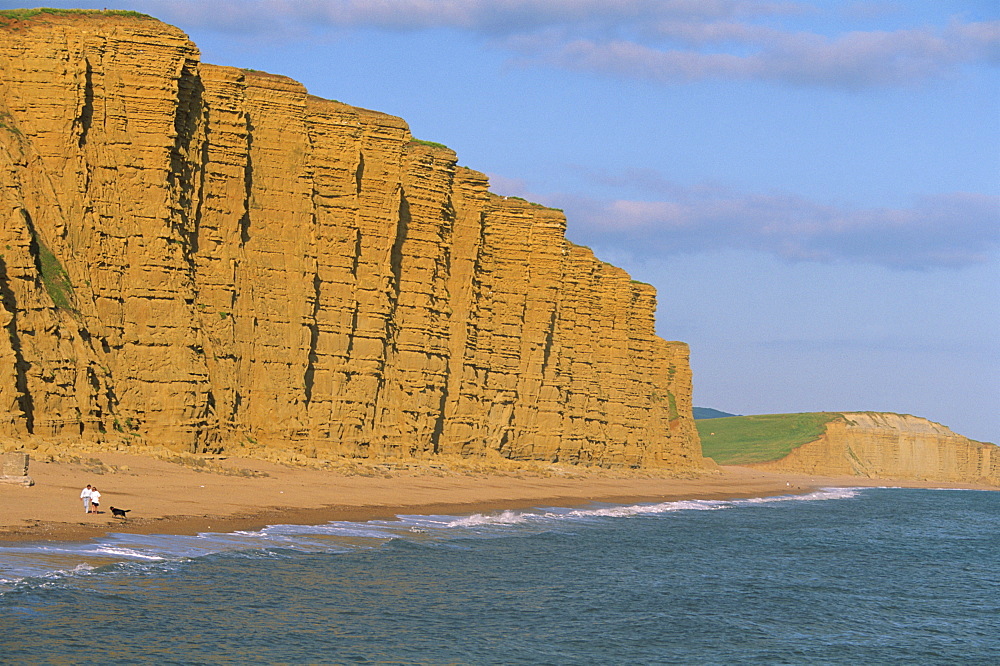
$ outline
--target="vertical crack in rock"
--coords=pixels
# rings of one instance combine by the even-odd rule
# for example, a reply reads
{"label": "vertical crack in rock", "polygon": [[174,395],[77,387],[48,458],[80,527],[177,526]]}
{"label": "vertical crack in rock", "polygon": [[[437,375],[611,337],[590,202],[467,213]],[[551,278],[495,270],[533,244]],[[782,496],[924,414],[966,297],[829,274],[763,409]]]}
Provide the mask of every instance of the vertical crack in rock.
{"label": "vertical crack in rock", "polygon": [[34,430],[34,409],[33,398],[29,389],[27,374],[28,364],[24,358],[18,326],[18,305],[16,297],[11,287],[7,270],[7,265],[2,255],[0,255],[0,302],[8,313],[10,318],[6,326],[10,346],[14,356],[15,389],[17,393],[17,404],[23,416],[26,430],[28,434],[32,434]]}
{"label": "vertical crack in rock", "polygon": [[358,156],[358,163],[354,173],[355,189],[355,195],[361,196],[363,178],[364,176],[365,163],[364,154],[359,151]]}
{"label": "vertical crack in rock", "polygon": [[86,144],[88,134],[90,130],[93,118],[94,91],[93,84],[93,69],[89,59],[85,59],[85,70],[84,99],[79,118],[76,120],[80,127],[78,145],[81,149]]}
{"label": "vertical crack in rock", "polygon": [[[200,441],[202,446],[198,447],[198,439],[195,440],[193,444],[196,453],[201,452],[196,449],[201,448],[203,453],[210,451],[213,444],[216,448],[215,453],[221,452],[222,447],[218,445],[221,435],[218,428],[203,428],[204,432]],[[206,421],[210,421],[218,423],[216,403],[214,392],[209,388],[206,394],[205,405]]]}
{"label": "vertical crack in rock", "polygon": [[392,276],[391,286],[394,296],[393,309],[397,304],[401,289],[403,254],[403,246],[406,241],[409,227],[411,220],[409,204],[403,189],[399,187],[399,201],[396,233],[390,254],[390,268]]}
{"label": "vertical crack in rock", "polygon": [[303,379],[305,400],[305,406],[307,410],[312,400],[315,371],[318,359],[317,350],[319,339],[319,312],[322,301],[321,288],[322,282],[317,271],[313,276],[313,308],[308,326],[310,335],[306,368]]}
{"label": "vertical crack in rock", "polygon": [[385,403],[384,396],[391,392],[388,375],[391,369],[391,361],[398,351],[397,347],[399,330],[399,303],[402,286],[403,258],[403,247],[406,241],[411,221],[409,204],[402,186],[397,186],[398,202],[396,213],[396,226],[394,240],[389,252],[389,278],[388,295],[389,301],[384,326],[384,339],[376,373],[377,383],[372,403],[381,414],[375,417],[375,423],[384,422],[388,409]]}
{"label": "vertical crack in rock", "polygon": [[556,327],[557,315],[557,308],[553,307],[550,317],[550,320],[546,335],[543,352],[543,358],[541,366],[541,376],[544,378],[547,374],[550,356],[553,346]]}
{"label": "vertical crack in rock", "polygon": [[[168,175],[168,182],[173,187],[178,207],[170,221],[182,239],[182,248],[189,271],[193,279],[195,264],[191,256],[197,252],[201,186],[205,167],[207,141],[199,136],[204,116],[204,86],[197,70],[197,61],[187,60],[182,68],[177,84],[177,97],[174,118],[174,129],[175,135],[170,157],[171,171]],[[198,159],[191,159],[194,154]]]}
{"label": "vertical crack in rock", "polygon": [[[191,256],[197,255],[200,247],[201,227],[204,211],[206,183],[210,158],[210,150],[211,140],[209,134],[209,110],[202,104],[204,135],[201,140],[198,152],[198,158],[195,165],[197,170],[197,186],[195,194],[196,198],[192,215],[191,233],[189,239]],[[195,277],[197,276],[197,263],[192,260],[191,264]]]}
{"label": "vertical crack in rock", "polygon": [[[180,258],[175,265],[183,279],[173,287],[182,291],[188,304],[193,306],[197,298],[197,262],[195,256],[198,252],[200,219],[207,144],[203,129],[206,121],[205,106],[205,90],[196,59],[188,58],[183,61],[176,83],[176,96],[173,127],[174,139],[170,154],[171,173],[168,177],[174,209],[169,212],[169,225],[180,238],[167,240],[179,241]],[[190,386],[185,392],[187,403],[182,409],[192,452],[201,452],[209,441],[218,438],[217,428],[208,429],[211,410],[208,353],[213,347],[211,337],[198,324],[192,309],[177,321],[178,328],[186,331],[198,342],[188,346],[195,352],[185,380]]]}
{"label": "vertical crack in rock", "polygon": [[246,141],[246,160],[244,166],[244,179],[243,214],[239,222],[241,243],[245,246],[249,241],[249,233],[251,221],[251,204],[254,186],[253,149],[253,138],[254,126],[248,113],[245,117]]}
{"label": "vertical crack in rock", "polygon": [[431,445],[431,451],[435,454],[441,453],[441,444],[442,436],[444,432],[449,394],[448,373],[450,370],[450,361],[440,390],[438,407],[430,441]]}
{"label": "vertical crack in rock", "polygon": [[[441,218],[447,230],[447,242],[443,237],[441,244],[441,258],[439,263],[435,265],[435,280],[441,280],[444,286],[444,293],[439,307],[447,307],[448,311],[445,318],[450,319],[454,314],[453,310],[455,298],[447,287],[453,275],[453,245],[457,212],[451,195],[456,185],[453,172],[449,180],[449,195],[442,205]],[[449,349],[442,354],[444,367],[437,388],[439,397],[433,427],[430,436],[430,451],[435,454],[441,453],[441,443],[445,428],[445,419],[449,412],[448,408],[450,388],[452,381],[452,372],[462,365],[462,354]],[[446,330],[451,330],[450,320]]]}
{"label": "vertical crack in rock", "polygon": [[362,244],[362,236],[360,228],[356,228],[354,231],[354,248],[351,266],[351,274],[355,281],[356,284],[358,277],[358,271],[363,249]]}

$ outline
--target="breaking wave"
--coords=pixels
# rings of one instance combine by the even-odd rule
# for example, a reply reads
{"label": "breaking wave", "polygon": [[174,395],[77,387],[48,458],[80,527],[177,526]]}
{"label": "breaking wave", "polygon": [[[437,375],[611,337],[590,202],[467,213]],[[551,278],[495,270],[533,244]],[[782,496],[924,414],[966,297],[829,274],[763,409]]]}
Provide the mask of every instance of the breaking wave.
{"label": "breaking wave", "polygon": [[827,488],[805,494],[729,500],[685,500],[624,505],[597,504],[581,508],[548,507],[529,510],[506,510],[495,513],[479,513],[466,516],[442,515],[399,515],[397,519],[362,522],[337,521],[319,525],[272,525],[256,531],[240,531],[229,533],[202,533],[195,536],[169,535],[148,535],[117,533],[89,542],[39,543],[26,542],[0,546],[0,595],[25,588],[37,589],[84,576],[107,573],[117,575],[141,572],[145,568],[170,565],[201,557],[220,554],[241,557],[281,557],[296,552],[338,553],[379,547],[391,541],[403,540],[432,546],[453,543],[458,539],[527,535],[550,531],[571,530],[602,521],[635,518],[656,518],[687,511],[717,511],[763,506],[787,502],[812,502],[855,498],[863,488]]}

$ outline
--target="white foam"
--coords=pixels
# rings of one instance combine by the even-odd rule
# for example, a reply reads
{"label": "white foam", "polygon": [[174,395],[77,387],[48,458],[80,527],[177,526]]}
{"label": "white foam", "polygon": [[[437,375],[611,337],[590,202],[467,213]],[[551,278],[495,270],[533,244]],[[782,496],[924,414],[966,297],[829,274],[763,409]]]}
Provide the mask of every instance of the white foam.
{"label": "white foam", "polygon": [[659,503],[612,506],[578,509],[553,509],[529,511],[504,511],[498,514],[475,514],[449,520],[440,526],[450,528],[477,528],[487,526],[509,526],[531,523],[535,524],[546,521],[575,521],[605,518],[622,518],[657,515],[683,511],[714,511],[749,505],[761,505],[792,501],[821,501],[854,498],[861,488],[824,488],[813,492],[804,494],[730,500],[679,500]]}
{"label": "white foam", "polygon": [[734,504],[766,504],[779,502],[798,501],[819,501],[848,499],[856,497],[863,488],[849,487],[851,488],[834,487],[832,488],[823,488],[809,493],[793,495],[785,495],[769,497],[749,498],[738,500],[733,500]]}
{"label": "white foam", "polygon": [[546,507],[533,510],[507,510],[492,514],[479,513],[467,516],[429,515],[399,515],[396,520],[381,520],[362,523],[341,521],[318,525],[271,525],[257,531],[241,531],[230,533],[202,533],[196,536],[112,534],[97,542],[73,543],[18,544],[0,547],[0,584],[9,585],[28,579],[40,584],[60,578],[89,574],[106,565],[121,564],[120,572],[143,570],[148,567],[171,566],[193,558],[223,553],[251,557],[281,557],[280,551],[337,553],[372,547],[395,539],[418,540],[424,543],[470,537],[481,538],[570,528],[600,521],[661,516],[689,511],[715,511],[785,502],[838,500],[856,497],[863,488],[824,488],[813,492],[797,495],[731,500],[684,500],[626,505],[597,505],[579,508]]}
{"label": "white foam", "polygon": [[96,549],[95,553],[108,556],[151,561],[162,561],[167,558],[160,555],[147,554],[134,549],[125,547],[101,546]]}
{"label": "white foam", "polygon": [[325,535],[365,536],[380,537],[386,536],[385,530],[381,525],[374,523],[335,522],[319,525],[270,525],[260,532],[261,535],[271,537],[286,535],[316,534]]}
{"label": "white foam", "polygon": [[575,518],[603,517],[622,518],[643,515],[652,515],[683,511],[699,511],[724,509],[732,506],[732,502],[716,500],[681,500],[652,504],[641,504],[594,509],[580,509],[569,512],[566,517]]}
{"label": "white foam", "polygon": [[492,515],[482,514],[475,514],[466,517],[456,518],[445,525],[446,527],[457,528],[470,528],[488,525],[515,525],[524,523],[538,518],[538,514],[532,513],[509,510],[505,510],[499,514]]}

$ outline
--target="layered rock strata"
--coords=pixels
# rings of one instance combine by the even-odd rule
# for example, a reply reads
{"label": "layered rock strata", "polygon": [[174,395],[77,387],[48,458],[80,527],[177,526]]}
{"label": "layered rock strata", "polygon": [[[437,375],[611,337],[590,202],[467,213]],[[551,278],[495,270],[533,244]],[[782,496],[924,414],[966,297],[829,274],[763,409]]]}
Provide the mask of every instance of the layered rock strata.
{"label": "layered rock strata", "polygon": [[177,29],[149,19],[97,15],[43,17],[0,24],[0,436],[10,441],[37,438],[153,444],[195,452],[282,446],[312,456],[424,456],[452,454],[629,466],[691,468],[702,462],[691,412],[691,377],[686,346],[654,335],[655,291],[564,239],[565,217],[558,211],[490,193],[484,175],[458,165],[451,149],[417,142],[399,118],[310,96],[300,84],[280,76],[201,63],[196,47]]}
{"label": "layered rock strata", "polygon": [[783,471],[821,475],[845,475],[874,478],[977,483],[1000,485],[1000,447],[990,443],[977,442],[955,433],[945,426],[919,417],[887,413],[846,413],[827,424],[825,433],[817,440],[797,448],[781,460],[753,465]]}

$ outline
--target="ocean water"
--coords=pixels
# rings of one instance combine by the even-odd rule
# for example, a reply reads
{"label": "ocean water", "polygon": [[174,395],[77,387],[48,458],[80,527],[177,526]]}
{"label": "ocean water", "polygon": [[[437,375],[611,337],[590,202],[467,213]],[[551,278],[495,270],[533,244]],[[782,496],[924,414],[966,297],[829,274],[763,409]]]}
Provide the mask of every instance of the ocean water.
{"label": "ocean water", "polygon": [[465,516],[400,516],[398,520],[304,526],[274,525],[258,532],[202,534],[196,537],[117,535],[85,543],[30,543],[0,545],[0,663],[237,663],[608,664],[1000,664],[1000,492],[885,489],[827,489],[803,496],[731,501],[691,501],[625,506],[600,505]]}

